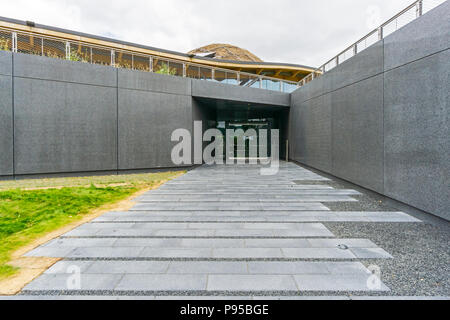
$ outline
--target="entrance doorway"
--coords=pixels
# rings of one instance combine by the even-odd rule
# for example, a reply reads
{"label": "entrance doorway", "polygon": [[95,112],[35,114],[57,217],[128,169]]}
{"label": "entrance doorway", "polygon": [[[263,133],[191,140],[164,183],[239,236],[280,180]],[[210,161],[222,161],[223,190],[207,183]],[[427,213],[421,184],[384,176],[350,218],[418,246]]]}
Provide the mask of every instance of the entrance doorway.
{"label": "entrance doorway", "polygon": [[[225,142],[223,144],[225,160],[227,159],[238,160],[265,160],[271,155],[270,140],[270,131],[273,127],[274,118],[262,118],[260,119],[230,120],[217,121],[217,127],[222,133],[223,137],[225,137],[227,129],[232,129],[236,134],[234,137],[234,148],[227,153]],[[265,139],[267,140],[263,142],[267,146],[267,150],[260,150],[261,139]],[[265,137],[260,135],[261,130],[265,129],[267,133]],[[248,135],[241,136],[237,133],[243,134],[244,133]],[[250,148],[254,148],[253,152]]]}
{"label": "entrance doorway", "polygon": [[[250,144],[253,143],[257,145],[258,149],[256,153],[256,157],[262,154],[261,160],[272,156],[271,143],[271,130],[275,129],[279,130],[279,140],[278,142],[280,159],[284,157],[287,144],[289,116],[289,107],[284,107],[241,102],[226,100],[222,100],[207,98],[194,98],[194,120],[202,120],[204,130],[211,128],[216,128],[220,130],[222,134],[220,145],[223,150],[224,160],[245,158],[247,163],[249,158],[254,156],[255,152],[251,152]],[[252,137],[244,136],[245,140],[245,144],[238,144],[235,137],[234,149],[227,154],[226,145],[226,129],[247,131],[253,129],[256,134]],[[267,129],[267,150],[259,150],[259,142],[261,138],[260,129]],[[209,144],[206,142],[204,148]]]}

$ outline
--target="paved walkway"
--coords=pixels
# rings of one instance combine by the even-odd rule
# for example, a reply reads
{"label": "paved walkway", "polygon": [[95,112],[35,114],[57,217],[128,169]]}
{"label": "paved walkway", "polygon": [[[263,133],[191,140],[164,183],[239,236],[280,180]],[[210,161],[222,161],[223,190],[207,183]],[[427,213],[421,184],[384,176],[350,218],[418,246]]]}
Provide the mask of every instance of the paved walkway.
{"label": "paved walkway", "polygon": [[[358,201],[351,196],[360,194],[356,190],[336,189],[326,185],[313,183],[327,179],[291,163],[283,163],[277,176],[260,176],[258,166],[239,165],[227,166],[202,166],[138,198],[138,203],[128,212],[110,212],[28,253],[28,256],[59,257],[63,259],[25,287],[22,294],[46,295],[53,294],[73,295],[150,296],[180,295],[185,296],[214,295],[222,296],[239,295],[252,296],[257,295],[274,296],[363,293],[387,293],[390,289],[379,280],[358,259],[393,259],[391,255],[369,239],[337,239],[324,223],[331,222],[421,222],[402,212],[332,212],[324,203]],[[76,271],[80,271],[79,282],[73,280]]]}

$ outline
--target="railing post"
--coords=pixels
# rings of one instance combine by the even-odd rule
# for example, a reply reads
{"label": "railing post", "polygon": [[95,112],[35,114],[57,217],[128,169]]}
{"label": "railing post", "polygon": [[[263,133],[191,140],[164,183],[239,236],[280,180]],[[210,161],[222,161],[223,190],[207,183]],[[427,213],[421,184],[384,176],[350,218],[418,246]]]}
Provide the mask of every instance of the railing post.
{"label": "railing post", "polygon": [[111,50],[111,66],[115,66],[115,51],[113,50]]}
{"label": "railing post", "polygon": [[183,63],[183,77],[186,77],[186,63]]}
{"label": "railing post", "polygon": [[236,74],[237,84],[240,85],[240,74],[238,71]]}
{"label": "railing post", "polygon": [[66,41],[65,46],[66,56],[66,60],[69,60],[70,58],[70,43]]}
{"label": "railing post", "polygon": [[357,44],[354,44],[353,49],[353,53],[355,56],[358,52],[357,51]]}
{"label": "railing post", "polygon": [[12,52],[17,52],[17,34],[16,32],[12,32],[12,46],[11,48]]}
{"label": "railing post", "polygon": [[211,69],[211,73],[212,81],[215,81],[215,69]]}
{"label": "railing post", "polygon": [[263,78],[259,77],[259,88],[262,89],[262,79]]}
{"label": "railing post", "polygon": [[149,72],[153,72],[153,58],[151,55],[149,58]]}
{"label": "railing post", "polygon": [[335,61],[337,67],[339,64],[339,56],[336,56]]}
{"label": "railing post", "polygon": [[423,0],[419,0],[416,4],[416,17],[418,17],[422,16],[423,12]]}
{"label": "railing post", "polygon": [[383,28],[381,25],[378,29],[378,39],[381,40],[383,39]]}

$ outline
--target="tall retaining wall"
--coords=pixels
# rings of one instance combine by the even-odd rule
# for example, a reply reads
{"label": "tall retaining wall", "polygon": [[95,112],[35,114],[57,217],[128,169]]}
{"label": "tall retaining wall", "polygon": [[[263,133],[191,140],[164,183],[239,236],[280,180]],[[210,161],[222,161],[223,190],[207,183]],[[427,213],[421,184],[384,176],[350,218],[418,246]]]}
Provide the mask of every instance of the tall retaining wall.
{"label": "tall retaining wall", "polygon": [[450,1],[440,6],[341,64],[337,67],[292,93],[290,119],[290,154],[292,159],[380,193],[425,211],[450,219],[450,199],[449,195],[450,165],[449,95],[450,87]]}
{"label": "tall retaining wall", "polygon": [[176,142],[171,142],[171,134],[175,129],[184,128],[192,132],[193,120],[211,119],[210,110],[199,106],[194,97],[204,97],[206,91],[209,98],[235,100],[281,106],[289,106],[290,95],[286,93],[272,93],[266,90],[247,88],[192,79],[83,63],[24,54],[0,51],[0,179],[18,176],[60,174],[98,173],[175,167],[171,160],[171,151]]}

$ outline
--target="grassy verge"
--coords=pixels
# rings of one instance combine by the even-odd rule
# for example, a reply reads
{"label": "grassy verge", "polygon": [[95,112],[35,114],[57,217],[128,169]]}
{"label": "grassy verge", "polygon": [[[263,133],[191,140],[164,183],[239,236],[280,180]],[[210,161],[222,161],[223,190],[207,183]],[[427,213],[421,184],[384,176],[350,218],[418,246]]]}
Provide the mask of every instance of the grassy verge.
{"label": "grassy verge", "polygon": [[62,178],[0,182],[0,279],[13,275],[18,269],[7,264],[13,252],[40,237],[48,233],[80,219],[91,211],[103,205],[116,202],[126,198],[138,191],[151,187],[157,184],[170,179],[179,174],[178,172],[161,173],[77,178]]}

